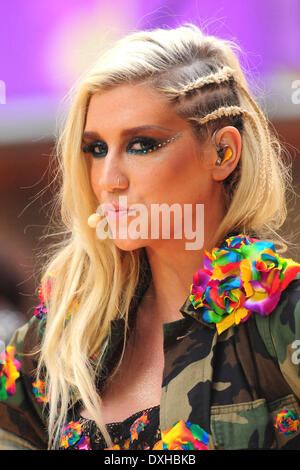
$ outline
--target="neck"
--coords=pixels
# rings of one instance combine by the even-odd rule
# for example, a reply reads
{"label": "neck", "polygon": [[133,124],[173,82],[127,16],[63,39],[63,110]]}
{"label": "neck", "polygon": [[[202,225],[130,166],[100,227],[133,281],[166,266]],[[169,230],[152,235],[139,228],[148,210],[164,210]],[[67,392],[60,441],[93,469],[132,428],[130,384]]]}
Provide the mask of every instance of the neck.
{"label": "neck", "polygon": [[151,311],[151,321],[161,324],[177,320],[183,317],[179,310],[189,295],[194,273],[203,266],[204,250],[211,251],[213,247],[210,243],[217,227],[219,221],[216,217],[215,224],[204,230],[204,243],[202,248],[197,250],[185,250],[185,240],[161,240],[156,244],[146,248],[146,250],[152,274],[152,281],[143,299],[143,311]]}

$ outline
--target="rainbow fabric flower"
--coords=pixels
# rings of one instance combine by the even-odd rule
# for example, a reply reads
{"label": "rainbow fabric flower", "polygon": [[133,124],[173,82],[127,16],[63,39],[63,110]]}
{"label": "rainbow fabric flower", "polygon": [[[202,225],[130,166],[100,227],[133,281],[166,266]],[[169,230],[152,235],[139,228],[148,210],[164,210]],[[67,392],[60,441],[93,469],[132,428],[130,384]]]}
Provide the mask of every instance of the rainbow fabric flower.
{"label": "rainbow fabric flower", "polygon": [[154,445],[153,450],[208,450],[208,446],[209,438],[208,434],[198,425],[187,421],[180,420],[171,428],[162,432],[162,439]]}
{"label": "rainbow fabric flower", "polygon": [[76,448],[80,450],[91,450],[90,439],[88,436],[83,436],[80,440],[76,445]]}
{"label": "rainbow fabric flower", "polygon": [[67,448],[72,446],[76,449],[81,450],[91,450],[90,440],[89,436],[81,436],[82,432],[82,428],[79,420],[75,422],[71,421],[65,426],[62,431],[60,444],[60,448]]}
{"label": "rainbow fabric flower", "polygon": [[50,298],[51,294],[51,290],[53,285],[54,279],[54,274],[53,272],[49,272],[49,273],[43,276],[40,282],[40,285],[38,289],[38,297],[44,305],[46,301]]}
{"label": "rainbow fabric flower", "polygon": [[47,313],[46,305],[44,303],[40,303],[35,307],[34,314],[40,321]]}
{"label": "rainbow fabric flower", "polygon": [[190,300],[195,309],[203,308],[203,320],[212,323],[216,323],[218,335],[234,324],[238,324],[247,320],[253,312],[263,315],[268,315],[274,310],[280,299],[281,293],[296,276],[300,269],[300,265],[292,260],[279,257],[273,243],[253,238],[241,234],[226,239],[227,247],[214,248],[211,253],[204,251],[204,257],[203,268],[198,270],[193,277],[193,283],[190,289]]}
{"label": "rainbow fabric flower", "polygon": [[115,445],[109,448],[105,448],[104,450],[121,450],[121,449],[120,445],[116,444]]}
{"label": "rainbow fabric flower", "polygon": [[7,346],[6,350],[0,354],[0,400],[6,400],[10,394],[10,396],[14,394],[16,390],[16,381],[20,375],[19,371],[21,367],[20,362],[14,358],[15,348],[12,346]]}
{"label": "rainbow fabric flower", "polygon": [[[46,301],[50,299],[53,286],[55,281],[55,277],[53,272],[50,272],[43,277],[42,278],[38,290],[38,298],[42,301],[35,308],[34,315],[40,320],[46,317],[47,313]],[[78,308],[79,304],[78,300],[75,298],[72,302],[70,307],[66,314],[66,324],[70,320],[72,313]]]}
{"label": "rainbow fabric flower", "polygon": [[131,444],[134,440],[137,440],[139,435],[141,431],[143,431],[145,427],[149,422],[146,411],[144,412],[142,416],[135,420],[133,424],[131,425],[130,430],[130,440]]}
{"label": "rainbow fabric flower", "polygon": [[[130,445],[131,444],[132,444],[134,440],[137,440],[139,435],[141,431],[143,431],[145,427],[149,422],[148,417],[146,412],[144,412],[141,417],[137,418],[133,423],[130,428],[130,437],[124,443],[122,447],[122,450],[128,450]],[[121,450],[120,444],[116,444],[109,448],[104,449],[106,450]]]}
{"label": "rainbow fabric flower", "polygon": [[39,379],[37,381],[32,383],[34,396],[37,398],[38,402],[42,403],[43,402],[47,402],[49,401],[48,388],[48,384],[45,382]]}
{"label": "rainbow fabric flower", "polygon": [[81,439],[81,435],[82,431],[81,429],[81,425],[79,421],[73,422],[75,421],[71,421],[63,428],[62,432],[60,444],[60,447],[67,448],[74,445],[75,443]]}
{"label": "rainbow fabric flower", "polygon": [[41,303],[40,303],[35,307],[34,314],[39,320],[43,319],[46,315],[47,314],[46,301],[50,298],[51,294],[51,290],[53,285],[54,279],[54,274],[51,272],[42,277],[40,284],[38,288],[38,297],[41,301]]}
{"label": "rainbow fabric flower", "polygon": [[279,413],[277,415],[275,419],[275,427],[278,431],[278,432],[282,433],[287,436],[294,434],[297,430],[299,426],[300,422],[296,414],[291,410],[289,410],[285,408]]}
{"label": "rainbow fabric flower", "polygon": [[130,438],[128,439],[124,442],[122,449],[121,446],[118,444],[116,444],[109,448],[105,448],[104,450],[129,450],[130,442]]}
{"label": "rainbow fabric flower", "polygon": [[[152,450],[208,450],[207,445],[209,441],[209,435],[198,425],[180,420],[171,428],[162,432],[162,439],[155,444]],[[144,430],[145,427],[149,422],[146,411],[141,417],[134,421],[130,429],[130,438],[126,440],[121,449],[120,444],[116,444],[109,448],[104,449],[106,450],[128,450],[132,442],[137,439],[140,432]],[[143,450],[149,450],[149,446],[145,446]]]}

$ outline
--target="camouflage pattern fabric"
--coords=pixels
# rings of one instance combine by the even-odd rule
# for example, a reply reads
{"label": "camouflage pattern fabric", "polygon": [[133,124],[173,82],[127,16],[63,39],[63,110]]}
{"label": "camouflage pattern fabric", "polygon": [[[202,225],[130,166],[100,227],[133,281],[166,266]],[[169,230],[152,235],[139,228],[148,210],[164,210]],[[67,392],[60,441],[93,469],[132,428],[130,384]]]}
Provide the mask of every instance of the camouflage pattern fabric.
{"label": "camouflage pattern fabric", "polygon": [[[284,410],[289,410],[300,418],[300,373],[296,345],[300,338],[300,272],[283,292],[279,303],[269,317],[251,316],[246,322],[231,327],[218,336],[215,324],[207,323],[200,318],[188,298],[181,308],[182,319],[164,325],[164,343],[165,365],[163,377],[160,412],[160,429],[168,429],[181,419],[201,426],[209,435],[209,449],[300,449],[300,427],[287,435],[275,427],[276,416]],[[15,348],[15,357],[21,364],[15,392],[0,401],[0,448],[4,447],[5,438],[15,435],[16,441],[21,440],[20,448],[24,448],[24,441],[28,443],[28,448],[47,449],[47,404],[39,403],[33,388],[38,352],[33,356],[27,355],[34,348],[38,348],[45,327],[46,317],[39,319],[34,317],[16,332],[10,344]],[[118,348],[123,336],[123,321],[115,321],[112,343],[108,345],[102,371],[109,373],[115,362]],[[105,378],[105,372],[99,375],[99,389]]]}
{"label": "camouflage pattern fabric", "polygon": [[[300,396],[300,371],[293,343],[300,337],[300,272],[297,276],[282,294],[279,304],[269,317],[251,316],[247,322],[231,327],[218,336],[214,324],[207,323],[198,317],[188,298],[181,309],[184,319],[165,326],[165,367],[162,388],[160,424],[163,429],[169,427],[180,418],[200,425],[210,436],[210,449],[300,449],[300,429],[288,436],[276,430],[274,425],[277,414],[284,409],[292,410],[300,418],[299,402]],[[270,342],[273,346],[274,355],[270,354]]]}
{"label": "camouflage pattern fabric", "polygon": [[34,394],[33,384],[35,381],[35,372],[38,362],[38,353],[32,354],[33,350],[39,346],[45,324],[45,319],[40,320],[33,316],[30,321],[16,331],[12,339],[9,344],[15,348],[14,356],[21,364],[20,374],[15,383],[15,393],[12,395],[8,395],[6,399],[0,400],[0,427],[2,431],[6,430],[20,438],[26,440],[32,446],[38,449],[47,449],[48,436],[47,435],[47,412],[43,403],[39,403]]}

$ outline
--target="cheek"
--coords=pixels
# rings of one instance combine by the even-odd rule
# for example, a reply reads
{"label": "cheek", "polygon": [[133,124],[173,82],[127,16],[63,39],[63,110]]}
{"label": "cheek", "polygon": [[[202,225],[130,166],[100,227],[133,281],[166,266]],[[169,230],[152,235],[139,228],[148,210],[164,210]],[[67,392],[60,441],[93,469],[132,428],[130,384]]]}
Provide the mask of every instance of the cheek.
{"label": "cheek", "polygon": [[187,148],[179,152],[173,153],[166,163],[164,170],[160,166],[160,170],[163,170],[166,176],[166,178],[178,180],[183,180],[187,181],[191,179],[192,176],[198,173],[203,173],[204,167],[202,163],[195,155],[193,151]]}
{"label": "cheek", "polygon": [[149,184],[157,185],[159,187],[166,189],[171,185],[169,184],[176,185],[181,184],[181,182],[184,178],[184,174],[187,174],[187,169],[183,159],[181,155],[171,155],[171,157],[152,166],[151,171],[149,168]]}
{"label": "cheek", "polygon": [[97,165],[96,163],[92,162],[89,159],[89,162],[87,166],[89,176],[91,187],[95,195],[99,198],[100,192],[100,187],[99,182],[101,178],[101,172],[102,170],[99,164]]}
{"label": "cheek", "polygon": [[92,188],[95,193],[97,192],[97,179],[98,181],[97,172],[93,169],[92,168],[89,172],[90,177],[90,181],[91,185]]}
{"label": "cheek", "polygon": [[190,201],[193,194],[196,199],[198,195],[204,195],[209,189],[209,183],[210,179],[207,171],[204,167],[200,160],[196,160],[192,155],[185,155],[181,153],[176,155],[172,155],[172,159],[162,162],[149,172],[149,179],[144,181],[148,187],[161,193],[169,195],[170,199],[175,199],[177,194],[179,199],[183,200],[185,195]]}

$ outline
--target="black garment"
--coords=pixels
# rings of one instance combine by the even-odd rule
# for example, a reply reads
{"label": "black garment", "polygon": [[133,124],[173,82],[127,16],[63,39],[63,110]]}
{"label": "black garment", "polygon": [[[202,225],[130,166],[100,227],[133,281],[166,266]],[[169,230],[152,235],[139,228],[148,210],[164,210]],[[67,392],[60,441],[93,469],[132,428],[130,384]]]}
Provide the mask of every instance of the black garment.
{"label": "black garment", "polygon": [[[121,450],[127,449],[130,450],[149,450],[153,448],[154,444],[161,439],[161,435],[159,427],[159,415],[160,405],[140,411],[132,415],[121,422],[115,422],[107,424],[107,429],[112,439],[113,445],[119,445]],[[103,450],[107,447],[102,434],[95,421],[87,418],[79,417],[78,422],[81,424],[80,437],[74,444],[66,448],[60,447],[61,450],[81,450],[80,443],[84,442],[84,437],[88,435],[88,448],[95,450]],[[144,414],[148,418],[144,420],[149,422],[136,429],[136,433],[132,432],[133,424],[137,425],[139,420]]]}

